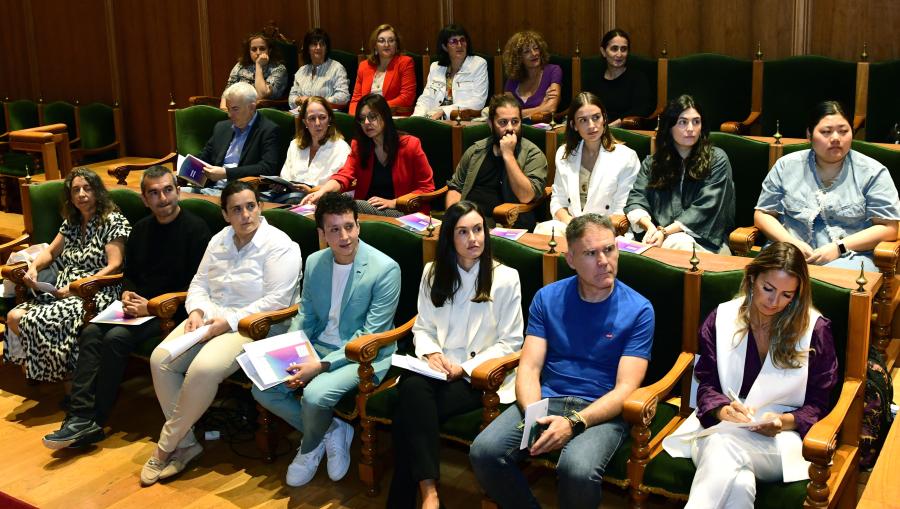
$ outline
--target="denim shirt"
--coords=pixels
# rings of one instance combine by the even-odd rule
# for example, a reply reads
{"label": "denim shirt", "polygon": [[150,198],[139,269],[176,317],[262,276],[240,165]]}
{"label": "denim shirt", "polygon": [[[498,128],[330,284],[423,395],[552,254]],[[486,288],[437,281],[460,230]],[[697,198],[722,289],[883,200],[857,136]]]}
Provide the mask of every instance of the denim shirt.
{"label": "denim shirt", "polygon": [[810,149],[796,152],[780,158],[764,180],[756,209],[779,214],[782,224],[791,235],[807,243],[814,249],[842,239],[873,225],[872,219],[900,220],[900,203],[897,190],[886,167],[876,160],[852,150],[846,156],[839,174],[829,189],[824,187],[815,170],[816,166],[814,151]]}

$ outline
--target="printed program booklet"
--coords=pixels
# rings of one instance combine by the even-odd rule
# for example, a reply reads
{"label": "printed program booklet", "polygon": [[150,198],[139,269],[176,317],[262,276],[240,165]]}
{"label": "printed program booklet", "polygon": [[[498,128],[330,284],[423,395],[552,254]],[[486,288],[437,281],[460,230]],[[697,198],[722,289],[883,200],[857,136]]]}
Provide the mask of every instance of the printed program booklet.
{"label": "printed program booklet", "polygon": [[246,374],[261,391],[284,382],[292,375],[287,369],[293,364],[300,364],[319,359],[318,355],[303,331],[295,331],[249,343],[244,345],[244,352],[237,359]]}
{"label": "printed program booklet", "polygon": [[177,160],[178,176],[183,178],[191,183],[201,187],[205,186],[207,178],[202,169],[209,164],[190,154],[186,156],[179,155]]}

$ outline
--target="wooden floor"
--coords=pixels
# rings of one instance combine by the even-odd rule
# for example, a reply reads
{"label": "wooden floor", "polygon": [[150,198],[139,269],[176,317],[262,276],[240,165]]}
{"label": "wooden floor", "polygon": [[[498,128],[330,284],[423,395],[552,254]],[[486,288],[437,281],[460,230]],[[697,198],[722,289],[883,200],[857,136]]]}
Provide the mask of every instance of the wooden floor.
{"label": "wooden floor", "polygon": [[[359,439],[355,439],[352,448],[354,457],[350,472],[341,482],[329,481],[323,464],[312,483],[302,488],[287,488],[283,483],[284,472],[294,453],[287,442],[281,444],[285,453],[270,466],[257,459],[243,458],[239,454],[254,456],[257,452],[252,442],[231,446],[223,441],[204,442],[205,451],[180,478],[147,488],[139,487],[139,470],[152,451],[163,419],[148,376],[142,374],[126,380],[113,416],[107,427],[108,438],[96,447],[80,450],[50,451],[42,446],[40,437],[57,429],[63,416],[58,404],[62,396],[62,384],[26,385],[18,367],[0,366],[0,447],[4,460],[0,465],[0,491],[42,508],[108,508],[150,507],[155,509],[172,507],[187,508],[384,508],[390,470],[386,475],[381,495],[369,498],[356,473]],[[442,495],[447,508],[479,508],[480,493],[463,449],[446,444],[442,451]],[[531,485],[544,507],[555,507],[555,481],[548,471]],[[624,492],[610,486],[606,491],[603,507],[622,508],[627,506]],[[383,430],[378,434],[384,449],[389,451],[390,434]],[[296,434],[290,437],[295,445],[299,438]],[[665,507],[656,500],[651,507]]]}

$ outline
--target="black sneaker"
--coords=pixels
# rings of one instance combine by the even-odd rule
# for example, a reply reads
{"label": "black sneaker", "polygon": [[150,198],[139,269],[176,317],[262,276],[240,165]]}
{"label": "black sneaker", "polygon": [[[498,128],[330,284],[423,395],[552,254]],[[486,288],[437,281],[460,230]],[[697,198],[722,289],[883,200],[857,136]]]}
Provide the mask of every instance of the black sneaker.
{"label": "black sneaker", "polygon": [[66,419],[59,430],[47,435],[43,439],[43,445],[50,449],[57,450],[69,447],[79,447],[89,445],[97,442],[105,438],[105,434],[102,428],[92,420],[75,416]]}

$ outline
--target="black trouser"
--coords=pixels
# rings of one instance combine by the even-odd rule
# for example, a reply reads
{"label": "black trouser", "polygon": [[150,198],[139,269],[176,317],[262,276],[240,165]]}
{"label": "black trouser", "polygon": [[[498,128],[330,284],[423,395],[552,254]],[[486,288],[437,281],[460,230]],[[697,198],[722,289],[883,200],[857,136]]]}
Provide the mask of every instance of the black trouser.
{"label": "black trouser", "polygon": [[430,479],[438,480],[440,476],[440,445],[439,426],[451,417],[480,408],[482,393],[464,380],[448,382],[412,373],[404,373],[399,384],[399,397],[393,424],[393,448],[395,452],[395,468],[387,503],[388,508],[415,508],[418,482]]}
{"label": "black trouser", "polygon": [[147,322],[134,326],[125,326],[89,323],[82,331],[79,341],[78,362],[74,373],[69,411],[69,415],[92,419],[102,426],[108,418],[115,400],[124,372],[128,357],[137,345],[155,336],[161,335],[159,320],[155,318]]}

